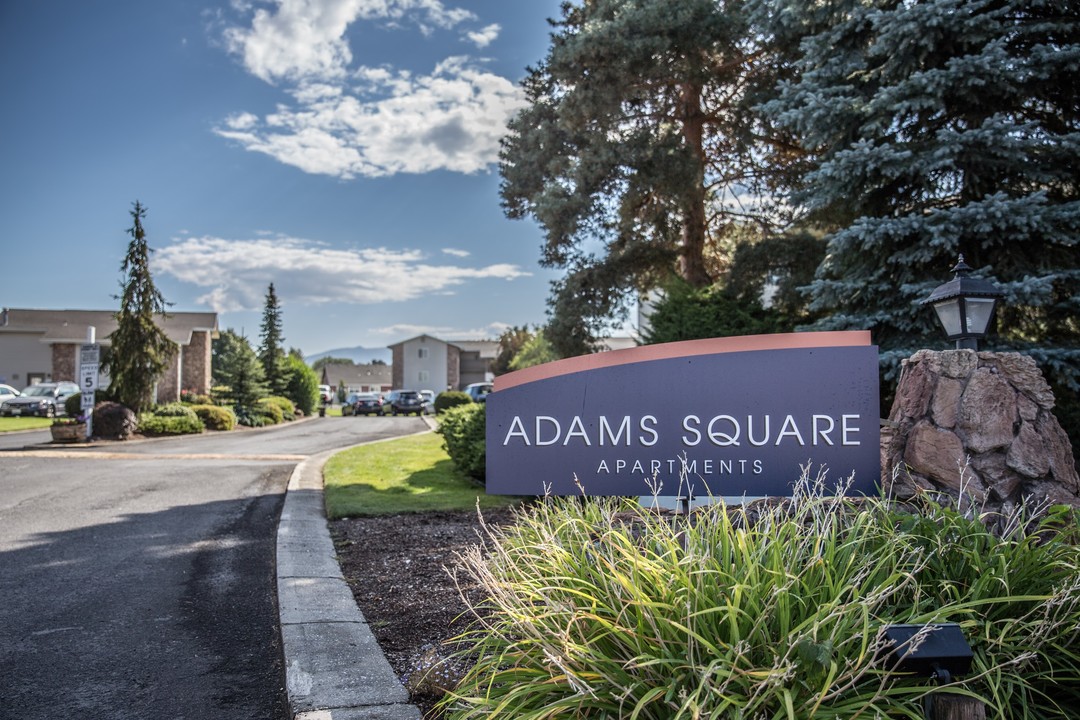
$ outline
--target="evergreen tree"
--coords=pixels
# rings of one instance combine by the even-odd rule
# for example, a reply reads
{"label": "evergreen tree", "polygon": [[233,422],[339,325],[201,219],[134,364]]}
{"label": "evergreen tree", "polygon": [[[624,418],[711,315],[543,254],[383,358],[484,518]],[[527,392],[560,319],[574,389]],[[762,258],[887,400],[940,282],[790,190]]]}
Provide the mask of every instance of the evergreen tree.
{"label": "evergreen tree", "polygon": [[960,253],[979,273],[996,281],[1006,293],[996,347],[1021,349],[1036,357],[1058,383],[1074,382],[1080,369],[1080,271],[1080,105],[1080,6],[1073,0],[845,0],[829,3],[793,0],[767,3],[773,37],[800,49],[797,80],[783,85],[778,98],[765,107],[772,117],[801,139],[809,156],[807,170],[790,197],[813,217],[838,229],[828,237],[827,255],[809,289],[813,309],[827,316],[813,326],[820,329],[871,329],[889,367],[928,343],[945,345],[932,313],[918,303],[948,277]]}
{"label": "evergreen tree", "polygon": [[528,340],[510,362],[509,369],[513,371],[519,370],[559,359],[548,339],[546,330],[541,329]]}
{"label": "evergreen tree", "polygon": [[229,387],[228,395],[239,413],[253,406],[257,400],[265,396],[267,392],[263,368],[256,354],[247,338],[229,329],[220,332],[218,337],[212,342],[212,372],[215,385]]}
{"label": "evergreen tree", "polygon": [[296,407],[305,415],[311,415],[317,406],[319,398],[319,378],[315,371],[304,362],[302,355],[290,353],[284,360],[286,375],[286,385],[283,395],[292,401]]}
{"label": "evergreen tree", "polygon": [[568,270],[564,280],[553,285],[549,337],[560,356],[588,352],[611,320],[621,317],[635,289],[646,289],[675,273],[696,288],[708,285],[714,278],[706,261],[707,247],[719,243],[734,221],[749,216],[763,222],[767,216],[752,200],[762,181],[764,150],[750,151],[754,116],[746,107],[758,68],[765,67],[737,3],[712,0],[590,0],[564,4],[546,57],[523,82],[529,104],[511,123],[501,153],[501,198],[509,218],[535,217],[546,233],[541,264]]}
{"label": "evergreen tree", "polygon": [[500,375],[510,371],[510,367],[512,362],[522,349],[534,335],[526,326],[513,326],[503,331],[499,338],[499,351],[492,363],[492,371],[495,376]]}
{"label": "evergreen tree", "polygon": [[130,212],[134,225],[127,231],[132,237],[120,270],[126,276],[121,285],[121,308],[114,316],[118,327],[110,334],[111,348],[109,367],[110,381],[108,394],[137,413],[153,405],[153,393],[156,383],[176,354],[177,348],[155,321],[155,316],[165,319],[167,304],[153,282],[149,264],[150,249],[142,225],[147,210],[137,200]]}
{"label": "evergreen tree", "polygon": [[266,296],[260,332],[259,360],[262,365],[266,384],[273,395],[282,395],[288,383],[283,346],[281,311],[273,283],[270,283]]}

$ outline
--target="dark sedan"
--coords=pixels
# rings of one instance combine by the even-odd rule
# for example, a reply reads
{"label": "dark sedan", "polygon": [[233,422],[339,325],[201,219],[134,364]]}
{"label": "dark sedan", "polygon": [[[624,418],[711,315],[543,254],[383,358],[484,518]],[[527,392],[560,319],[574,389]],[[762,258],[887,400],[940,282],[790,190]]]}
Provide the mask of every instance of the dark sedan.
{"label": "dark sedan", "polygon": [[356,398],[353,404],[353,415],[383,415],[383,399],[378,394],[359,394]]}
{"label": "dark sedan", "polygon": [[64,414],[64,401],[70,396],[79,392],[79,388],[74,382],[58,382],[56,383],[39,383],[26,388],[20,396],[6,400],[0,405],[0,416],[15,416],[26,415],[48,417],[53,417]]}
{"label": "dark sedan", "polygon": [[425,413],[425,405],[423,397],[416,391],[402,390],[392,400],[391,406],[393,415],[414,413],[419,416]]}

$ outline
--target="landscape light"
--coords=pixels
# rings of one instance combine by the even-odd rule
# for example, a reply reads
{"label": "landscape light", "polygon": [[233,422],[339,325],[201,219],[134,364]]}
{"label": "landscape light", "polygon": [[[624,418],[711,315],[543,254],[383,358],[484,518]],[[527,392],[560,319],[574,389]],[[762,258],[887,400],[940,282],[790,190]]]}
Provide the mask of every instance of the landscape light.
{"label": "landscape light", "polygon": [[952,269],[955,278],[936,288],[922,304],[931,304],[945,330],[948,340],[956,340],[956,349],[978,349],[978,340],[985,337],[999,300],[1005,294],[996,286],[987,280],[969,277],[972,268],[964,262],[961,254],[957,263]]}

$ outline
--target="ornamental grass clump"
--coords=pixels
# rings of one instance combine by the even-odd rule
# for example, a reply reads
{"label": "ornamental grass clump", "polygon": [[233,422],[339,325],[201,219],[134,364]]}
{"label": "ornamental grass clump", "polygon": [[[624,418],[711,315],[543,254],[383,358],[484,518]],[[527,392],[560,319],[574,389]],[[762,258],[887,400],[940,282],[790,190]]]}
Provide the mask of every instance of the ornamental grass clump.
{"label": "ornamental grass clump", "polygon": [[[521,511],[516,524],[487,529],[487,549],[467,552],[460,568],[488,591],[461,655],[473,664],[459,686],[442,701],[447,718],[741,718],[920,718],[926,693],[949,692],[985,700],[988,718],[1066,717],[1080,702],[1080,558],[1075,513],[1057,508],[1029,527],[1019,517],[1006,537],[994,537],[977,519],[927,500],[916,512],[902,512],[884,500],[829,497],[805,477],[792,498],[731,508],[720,504],[687,515],[664,515],[611,499],[555,499]],[[890,671],[881,629],[890,624],[958,622],[975,654],[972,672],[948,685],[934,686],[928,679]]]}

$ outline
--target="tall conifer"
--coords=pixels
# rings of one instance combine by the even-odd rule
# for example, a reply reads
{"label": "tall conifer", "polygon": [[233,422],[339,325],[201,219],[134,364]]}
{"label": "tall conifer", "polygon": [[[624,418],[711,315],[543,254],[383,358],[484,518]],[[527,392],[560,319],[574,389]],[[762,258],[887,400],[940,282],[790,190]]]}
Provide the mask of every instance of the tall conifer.
{"label": "tall conifer", "polygon": [[114,315],[118,326],[111,336],[111,348],[109,368],[110,382],[109,393],[137,413],[153,405],[153,391],[156,383],[177,352],[178,346],[168,338],[154,318],[165,319],[167,303],[154,284],[149,265],[150,249],[141,223],[147,210],[136,200],[132,211],[133,225],[128,231],[132,238],[121,267],[126,279],[121,284],[122,289],[120,310]]}
{"label": "tall conifer", "polygon": [[273,394],[280,395],[284,393],[289,381],[283,348],[282,323],[280,307],[273,283],[270,282],[265,301],[260,334],[259,359],[262,365],[266,383]]}

